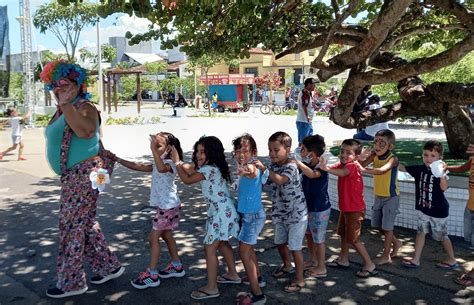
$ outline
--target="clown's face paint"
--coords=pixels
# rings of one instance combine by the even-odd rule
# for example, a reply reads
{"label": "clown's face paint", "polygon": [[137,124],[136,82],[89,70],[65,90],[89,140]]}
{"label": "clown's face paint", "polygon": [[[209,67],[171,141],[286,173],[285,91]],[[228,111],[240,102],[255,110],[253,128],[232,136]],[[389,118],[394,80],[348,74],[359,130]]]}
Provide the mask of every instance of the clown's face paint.
{"label": "clown's face paint", "polygon": [[374,140],[374,150],[377,156],[382,156],[386,154],[387,152],[392,150],[393,148],[393,144],[391,144],[387,138],[382,136],[376,136]]}

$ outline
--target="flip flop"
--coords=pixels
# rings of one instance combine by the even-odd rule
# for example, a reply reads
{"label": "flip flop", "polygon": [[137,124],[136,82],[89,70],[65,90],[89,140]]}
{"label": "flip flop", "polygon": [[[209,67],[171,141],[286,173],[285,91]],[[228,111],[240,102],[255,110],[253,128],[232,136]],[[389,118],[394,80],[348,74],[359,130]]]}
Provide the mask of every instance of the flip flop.
{"label": "flip flop", "polygon": [[463,274],[463,275],[454,279],[454,281],[458,284],[468,287],[470,286],[474,286],[474,278],[467,275],[468,274]]}
{"label": "flip flop", "polygon": [[363,278],[368,278],[372,276],[374,276],[378,274],[378,272],[375,268],[371,271],[367,270],[361,268],[356,274],[358,277]]}
{"label": "flip flop", "polygon": [[304,272],[304,275],[308,277],[321,278],[325,278],[327,277],[327,273],[314,273],[308,270]]}
{"label": "flip flop", "polygon": [[458,270],[460,269],[460,265],[456,262],[456,263],[450,265],[450,264],[443,262],[441,262],[435,265],[437,266],[435,267],[448,270]]}
{"label": "flip flop", "polygon": [[403,261],[402,264],[403,267],[408,268],[414,269],[419,267],[420,266],[416,264],[411,261]]}
{"label": "flip flop", "polygon": [[294,267],[293,267],[289,270],[284,270],[284,266],[280,266],[279,268],[272,273],[272,276],[276,278],[280,278],[288,276],[290,274],[294,273],[295,271]]}
{"label": "flip flop", "polygon": [[344,265],[342,264],[337,260],[332,260],[334,261],[330,261],[325,264],[329,267],[336,268],[347,269],[351,266],[347,265]]}
{"label": "flip flop", "polygon": [[224,276],[219,276],[217,279],[217,283],[224,284],[241,284],[242,281],[241,278],[237,279],[231,279]]}
{"label": "flip flop", "polygon": [[291,283],[284,287],[284,292],[289,293],[295,293],[301,291],[301,290],[304,286],[303,284],[303,286],[297,283]]}
{"label": "flip flop", "polygon": [[[215,298],[220,296],[219,292],[212,294],[207,292],[200,289],[193,291],[190,296],[192,299],[199,300],[207,299],[211,298]],[[195,295],[196,293],[201,294],[197,296]]]}

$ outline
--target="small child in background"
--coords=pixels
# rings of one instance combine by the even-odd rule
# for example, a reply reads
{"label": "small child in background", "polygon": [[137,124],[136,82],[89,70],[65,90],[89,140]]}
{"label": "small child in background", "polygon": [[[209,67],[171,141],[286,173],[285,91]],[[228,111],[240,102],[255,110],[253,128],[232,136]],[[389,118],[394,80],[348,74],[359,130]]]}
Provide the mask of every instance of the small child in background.
{"label": "small child in background", "polygon": [[262,185],[266,180],[268,176],[252,163],[257,154],[257,146],[255,141],[250,134],[244,134],[233,140],[234,155],[237,162],[237,175],[239,176],[238,199],[237,211],[239,212],[241,219],[241,230],[239,234],[239,253],[245,269],[246,275],[242,280],[244,284],[250,285],[251,293],[242,292],[237,295],[240,304],[265,304],[266,298],[260,287],[265,287],[266,283],[261,273],[253,246],[257,244],[257,239],[264,226],[266,218],[266,214],[262,204]]}
{"label": "small child in background", "polygon": [[[179,159],[183,160],[183,154],[179,140],[170,133],[165,132],[161,132],[155,135],[150,135],[150,146],[154,159],[154,163],[150,164],[141,164],[117,158],[117,162],[124,166],[133,170],[145,172],[152,172],[152,177],[150,198],[150,202],[157,207],[155,218],[153,218],[152,229],[149,235],[150,251],[150,261],[149,266],[146,271],[139,273],[138,277],[131,282],[132,286],[138,289],[145,289],[149,287],[156,287],[160,285],[160,281],[159,277],[163,278],[180,277],[184,276],[185,272],[178,254],[176,242],[173,236],[173,230],[177,229],[179,224],[181,207],[175,182],[177,171],[174,162],[170,159],[172,146],[178,153]],[[166,242],[171,259],[171,262],[162,270],[158,272],[158,265],[161,251],[160,248],[160,238]]]}
{"label": "small child in background", "polygon": [[325,252],[326,248],[325,244],[327,227],[329,222],[331,207],[328,192],[328,172],[319,169],[320,158],[324,153],[326,148],[324,138],[319,135],[314,135],[303,138],[300,155],[301,159],[295,157],[295,161],[298,167],[302,172],[302,186],[306,201],[308,210],[308,229],[306,236],[309,255],[309,261],[305,262],[305,269],[307,269],[305,275],[318,278],[326,278],[327,272],[325,262]]}
{"label": "small child in background", "polygon": [[468,187],[469,195],[464,214],[464,238],[466,241],[471,243],[471,248],[474,248],[474,144],[470,144],[468,148],[467,153],[469,155],[469,159],[466,163],[461,166],[448,166],[445,168],[451,172],[461,172],[470,171],[469,182]]}
{"label": "small child in background", "polygon": [[[286,132],[276,132],[268,140],[269,153],[272,163],[269,167],[269,179],[267,183],[272,185],[273,189],[272,196],[272,220],[275,225],[275,240],[283,265],[273,272],[273,276],[277,278],[284,277],[295,271],[291,263],[288,249],[292,252],[296,270],[295,279],[284,288],[284,292],[291,293],[298,292],[305,286],[304,275],[304,259],[302,251],[302,247],[307,225],[307,207],[300,180],[297,165],[289,160],[292,139]],[[255,161],[256,166],[264,172],[267,168],[260,161]]]}
{"label": "small child in background", "polygon": [[2,160],[4,155],[5,155],[9,152],[15,150],[18,146],[18,156],[17,160],[20,161],[27,160],[23,155],[24,144],[22,140],[22,121],[28,120],[30,116],[30,111],[22,117],[19,114],[17,109],[12,107],[7,109],[5,113],[9,118],[4,124],[10,123],[11,129],[12,146],[6,149],[0,153],[0,160]]}
{"label": "small child in background", "polygon": [[[180,159],[176,149],[172,148],[172,158],[177,167],[177,171],[183,183],[188,185],[200,182],[203,196],[207,204],[206,234],[203,241],[207,267],[208,281],[207,285],[196,290],[191,293],[191,298],[198,300],[220,297],[219,290],[216,283],[231,284],[240,284],[241,280],[236,270],[232,247],[229,243],[230,238],[238,236],[239,228],[239,218],[235,207],[234,200],[230,194],[227,184],[230,180],[230,173],[224,152],[224,148],[220,140],[213,136],[206,136],[200,138],[194,145],[194,150],[192,159],[194,164],[194,170],[184,168],[184,164]],[[227,265],[227,273],[217,278],[219,263],[218,262],[217,249],[222,254]]]}
{"label": "small child in background", "polygon": [[350,139],[346,139],[341,144],[339,157],[340,162],[328,168],[326,160],[320,161],[320,169],[334,175],[338,176],[338,192],[340,213],[337,228],[337,233],[341,239],[341,252],[338,259],[328,262],[328,266],[338,268],[349,268],[349,246],[353,246],[363,260],[363,265],[356,275],[364,279],[377,274],[376,266],[371,259],[364,245],[360,240],[362,225],[365,215],[366,204],[363,195],[364,186],[362,176],[359,170],[359,166],[356,161],[361,153],[362,148],[361,144],[358,140]]}
{"label": "small child in background", "polygon": [[[399,212],[399,191],[397,175],[399,162],[398,159],[392,152],[395,145],[395,135],[390,129],[382,129],[375,134],[374,143],[374,147],[369,156],[364,161],[360,162],[360,171],[374,175],[374,204],[372,208],[372,219],[371,221],[372,227],[380,229],[384,237],[384,246],[382,256],[374,259],[374,263],[380,265],[392,263],[392,257],[396,257],[403,242],[397,239],[393,231],[396,217]],[[365,168],[372,163],[374,168]],[[363,151],[363,156],[367,153]]]}
{"label": "small child in background", "polygon": [[399,165],[400,170],[407,172],[415,178],[416,196],[415,209],[417,210],[418,220],[418,230],[415,242],[415,252],[414,257],[410,260],[405,260],[402,265],[408,268],[418,268],[420,264],[420,259],[425,242],[426,234],[430,233],[433,239],[441,242],[443,248],[447,255],[447,259],[435,265],[443,269],[458,270],[460,267],[455,258],[452,244],[448,236],[448,226],[449,204],[445,197],[444,193],[448,188],[448,181],[445,173],[439,177],[434,176],[430,167],[432,163],[442,159],[443,155],[443,147],[440,142],[432,140],[425,143],[422,154],[423,161],[422,165],[407,166]]}

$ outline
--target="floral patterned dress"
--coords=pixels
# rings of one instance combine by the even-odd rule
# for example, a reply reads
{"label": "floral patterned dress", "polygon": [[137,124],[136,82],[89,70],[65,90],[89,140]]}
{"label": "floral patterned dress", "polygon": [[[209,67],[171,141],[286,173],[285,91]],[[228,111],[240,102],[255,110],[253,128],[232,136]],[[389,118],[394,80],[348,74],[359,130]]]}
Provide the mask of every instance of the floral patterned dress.
{"label": "floral patterned dress", "polygon": [[204,244],[211,244],[215,241],[227,241],[233,236],[238,236],[239,230],[239,225],[238,223],[239,217],[235,207],[235,202],[229,192],[226,181],[222,176],[220,171],[216,166],[205,165],[197,171],[204,175],[205,179],[201,181],[202,193],[207,204],[206,234],[204,238]]}

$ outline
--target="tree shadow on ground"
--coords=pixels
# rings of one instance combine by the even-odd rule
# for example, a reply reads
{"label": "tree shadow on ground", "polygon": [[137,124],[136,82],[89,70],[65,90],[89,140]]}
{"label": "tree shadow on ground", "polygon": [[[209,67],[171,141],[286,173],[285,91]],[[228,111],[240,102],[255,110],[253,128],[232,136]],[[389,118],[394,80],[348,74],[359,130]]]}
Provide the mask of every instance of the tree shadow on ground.
{"label": "tree shadow on ground", "polygon": [[[58,243],[58,209],[59,181],[51,178],[38,179],[22,174],[24,188],[12,189],[9,197],[2,200],[4,208],[0,209],[0,271],[21,283],[51,304],[107,304],[111,303],[130,304],[139,301],[146,304],[166,302],[177,304],[200,304],[189,297],[191,291],[205,285],[207,274],[202,243],[206,218],[206,205],[203,201],[199,184],[187,186],[178,181],[178,188],[183,208],[182,217],[179,228],[175,233],[179,252],[188,274],[183,279],[163,279],[160,287],[143,291],[135,290],[128,282],[148,266],[149,254],[147,239],[154,214],[143,211],[149,204],[151,174],[133,171],[118,165],[113,175],[112,184],[107,186],[106,193],[101,194],[98,204],[98,219],[110,246],[127,269],[122,277],[100,286],[89,284],[89,291],[84,295],[63,300],[46,300],[43,293],[53,283]],[[360,267],[360,258],[351,251],[352,267],[348,270],[330,270],[327,278],[323,280],[308,279],[306,288],[297,294],[285,294],[282,289],[289,279],[273,279],[270,273],[282,263],[273,243],[273,226],[271,222],[271,195],[267,188],[262,197],[268,220],[255,248],[267,285],[264,290],[268,297],[268,304],[294,303],[299,302],[328,303],[358,302],[367,304],[400,300],[411,304],[415,300],[427,300],[427,292],[433,291],[432,296],[446,305],[460,288],[452,282],[453,273],[440,271],[433,267],[442,246],[427,239],[422,267],[409,274],[399,266],[401,259],[396,259],[392,265],[380,267],[379,276],[369,279],[357,279],[354,274]],[[205,301],[209,304],[234,304],[234,296],[240,291],[247,291],[249,287],[242,285],[220,285],[221,298]],[[334,258],[340,252],[339,241],[335,231],[338,213],[333,211],[327,235],[327,256]],[[382,245],[378,232],[369,228],[366,221],[362,238],[373,258]],[[414,237],[414,231],[397,228],[397,235],[408,245],[406,255],[411,253]],[[164,268],[169,258],[165,244],[161,242],[163,254],[159,266]],[[472,252],[466,248],[456,253],[466,260],[472,259]],[[238,254],[236,238],[232,240],[239,271],[243,270]],[[454,239],[455,251],[464,243],[458,239]],[[184,160],[191,160],[191,152],[186,152]],[[221,257],[220,274],[225,273]],[[227,157],[234,173],[234,163]],[[150,156],[142,156],[147,160],[151,161]],[[269,159],[263,158],[265,164]]]}

